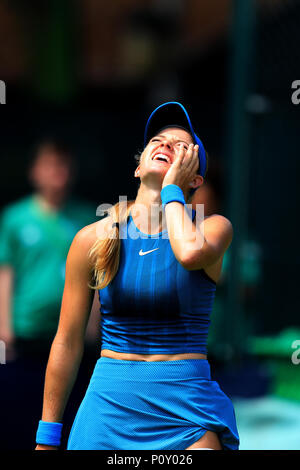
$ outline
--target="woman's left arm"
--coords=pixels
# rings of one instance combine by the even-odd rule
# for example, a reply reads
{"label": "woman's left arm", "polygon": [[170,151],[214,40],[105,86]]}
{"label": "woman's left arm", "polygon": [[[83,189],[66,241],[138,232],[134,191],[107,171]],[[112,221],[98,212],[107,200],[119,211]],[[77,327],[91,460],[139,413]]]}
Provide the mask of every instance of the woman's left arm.
{"label": "woman's left arm", "polygon": [[[175,256],[179,263],[188,270],[195,270],[204,268],[217,262],[227,249],[232,241],[233,231],[231,223],[228,219],[220,215],[213,215],[205,219],[204,216],[198,221],[198,214],[196,210],[196,223],[193,223],[185,207],[182,203],[175,201],[165,203],[165,213],[169,239]],[[199,167],[198,152],[198,146],[191,144],[186,152],[182,146],[173,163],[167,172],[164,178],[162,187],[174,184],[181,188],[183,188],[196,177],[196,173]]]}
{"label": "woman's left arm", "polygon": [[185,208],[181,203],[175,202],[171,202],[166,205],[165,212],[170,243],[175,256],[179,263],[185,268],[189,270],[194,270],[201,269],[216,263],[225,252],[231,243],[233,235],[233,230],[231,222],[226,218],[220,215],[213,215],[195,224],[191,220]]}

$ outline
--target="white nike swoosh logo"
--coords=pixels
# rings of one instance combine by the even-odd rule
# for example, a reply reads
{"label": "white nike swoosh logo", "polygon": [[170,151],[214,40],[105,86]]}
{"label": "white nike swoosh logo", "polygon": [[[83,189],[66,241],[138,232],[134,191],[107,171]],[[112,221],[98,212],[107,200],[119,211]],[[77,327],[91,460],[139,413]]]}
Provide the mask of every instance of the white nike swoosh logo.
{"label": "white nike swoosh logo", "polygon": [[142,248],[139,252],[139,255],[142,256],[143,256],[154,251],[159,249],[160,248],[156,248],[145,252],[142,251]]}

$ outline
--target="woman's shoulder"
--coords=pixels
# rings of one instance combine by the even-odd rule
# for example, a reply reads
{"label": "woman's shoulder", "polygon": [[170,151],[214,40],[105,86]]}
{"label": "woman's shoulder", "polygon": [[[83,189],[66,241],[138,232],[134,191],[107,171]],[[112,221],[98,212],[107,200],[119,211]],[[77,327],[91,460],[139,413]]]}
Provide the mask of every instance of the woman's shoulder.
{"label": "woman's shoulder", "polygon": [[222,215],[218,214],[211,214],[211,215],[204,217],[204,218],[201,223],[203,226],[205,230],[212,230],[221,234],[229,240],[231,241],[233,236],[233,228],[232,224],[229,219]]}
{"label": "woman's shoulder", "polygon": [[77,232],[74,238],[73,243],[75,245],[80,249],[86,250],[90,250],[96,241],[108,234],[110,228],[112,224],[112,218],[109,216],[86,226]]}
{"label": "woman's shoulder", "polygon": [[223,215],[214,213],[208,216],[205,216],[203,220],[206,224],[218,224],[228,228],[232,228],[232,225],[229,219],[224,216]]}
{"label": "woman's shoulder", "polygon": [[109,222],[111,227],[111,220],[107,217],[105,218],[86,226],[77,232],[71,244],[67,258],[67,267],[69,271],[74,272],[74,271],[83,273],[88,276],[92,268],[93,270],[93,263],[90,255],[91,251],[95,244],[99,239],[99,234],[105,232],[105,225]]}

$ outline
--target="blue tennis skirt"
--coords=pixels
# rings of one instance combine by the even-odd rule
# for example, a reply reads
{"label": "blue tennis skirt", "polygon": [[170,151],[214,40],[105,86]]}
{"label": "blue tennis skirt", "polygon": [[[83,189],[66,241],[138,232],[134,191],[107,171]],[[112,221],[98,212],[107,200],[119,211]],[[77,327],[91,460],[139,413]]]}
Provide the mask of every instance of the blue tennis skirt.
{"label": "blue tennis skirt", "polygon": [[151,362],[119,360],[101,357],[97,362],[86,393],[75,418],[68,441],[67,450],[184,450],[202,437],[207,430],[217,433],[223,448],[227,450],[238,450],[239,439],[233,406],[230,399],[226,396],[217,383],[211,380],[209,363],[205,360],[195,359]]}

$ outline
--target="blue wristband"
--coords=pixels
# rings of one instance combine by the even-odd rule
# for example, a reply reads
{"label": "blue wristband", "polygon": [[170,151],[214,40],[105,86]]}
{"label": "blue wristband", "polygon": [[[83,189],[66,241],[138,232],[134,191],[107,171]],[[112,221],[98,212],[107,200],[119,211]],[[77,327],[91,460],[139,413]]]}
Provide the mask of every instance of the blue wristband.
{"label": "blue wristband", "polygon": [[36,443],[45,445],[54,446],[58,447],[61,444],[62,423],[49,422],[41,421],[40,419],[39,423],[36,436]]}
{"label": "blue wristband", "polygon": [[161,195],[162,205],[164,206],[169,203],[175,201],[181,203],[185,206],[185,200],[183,192],[180,187],[174,184],[170,184],[166,186],[161,190]]}

